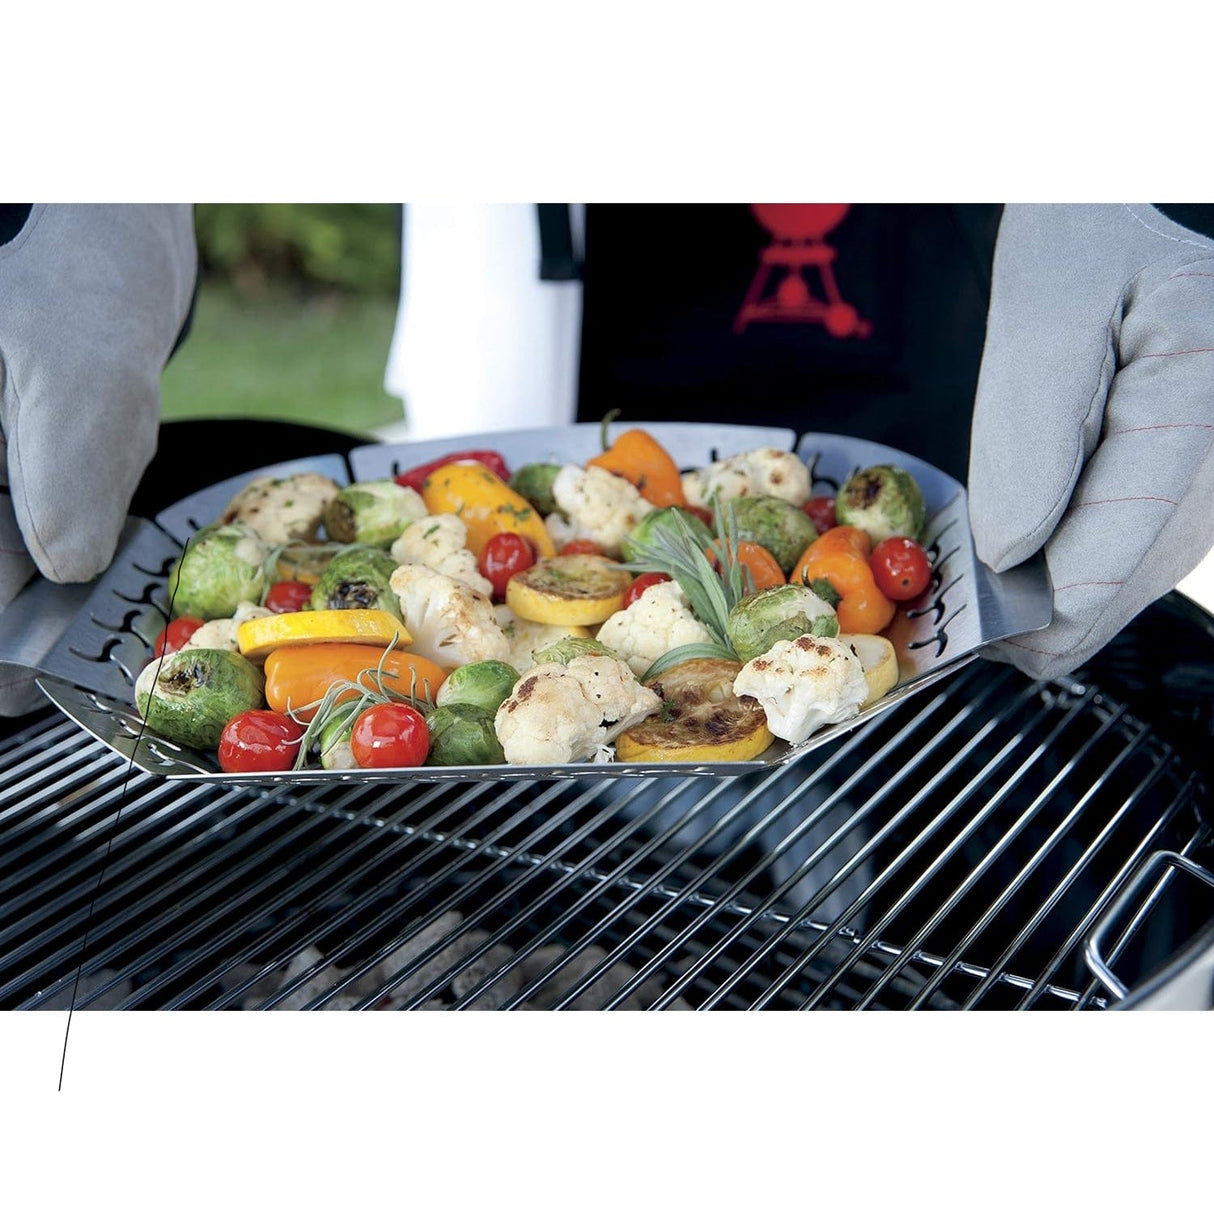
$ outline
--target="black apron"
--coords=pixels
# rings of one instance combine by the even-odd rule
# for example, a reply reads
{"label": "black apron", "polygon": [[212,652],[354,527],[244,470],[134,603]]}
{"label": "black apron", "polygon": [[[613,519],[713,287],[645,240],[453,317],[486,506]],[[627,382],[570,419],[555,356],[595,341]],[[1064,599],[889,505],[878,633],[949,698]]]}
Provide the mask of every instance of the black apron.
{"label": "black apron", "polygon": [[994,205],[843,204],[782,206],[712,205],[591,205],[587,209],[583,274],[584,300],[578,419],[589,422],[618,407],[622,421],[683,420],[781,425],[802,432],[820,430],[872,439],[917,455],[964,481],[967,472],[970,422],[984,337],[994,245],[1001,207]]}

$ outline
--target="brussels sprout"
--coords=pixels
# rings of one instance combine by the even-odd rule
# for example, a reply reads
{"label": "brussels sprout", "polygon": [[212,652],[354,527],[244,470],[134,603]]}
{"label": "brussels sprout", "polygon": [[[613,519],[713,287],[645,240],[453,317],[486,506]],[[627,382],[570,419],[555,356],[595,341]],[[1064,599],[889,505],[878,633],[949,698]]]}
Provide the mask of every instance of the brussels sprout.
{"label": "brussels sprout", "polygon": [[332,558],[313,590],[311,605],[312,610],[339,609],[382,609],[400,618],[400,603],[390,584],[390,577],[397,567],[395,559],[379,548],[357,547],[342,551]]}
{"label": "brussels sprout", "polygon": [[324,521],[327,534],[331,539],[344,543],[357,543],[386,548],[398,539],[408,524],[424,516],[427,512],[420,494],[391,480],[376,480],[356,483],[341,489],[325,509]]}
{"label": "brussels sprout", "polygon": [[809,544],[819,537],[817,529],[803,510],[782,499],[772,496],[757,495],[740,497],[732,500],[739,540],[749,540],[762,546],[774,556],[786,576],[791,572]]}
{"label": "brussels sprout", "polygon": [[833,609],[809,588],[794,583],[767,588],[740,600],[729,613],[726,624],[727,637],[739,659],[744,663],[765,652],[778,640],[792,640],[807,633],[830,636],[837,635],[838,625]]}
{"label": "brussels sprout", "polygon": [[488,659],[475,662],[456,668],[442,684],[435,699],[436,705],[471,704],[494,714],[500,705],[509,695],[520,676],[514,667],[503,661]]}
{"label": "brussels sprout", "polygon": [[455,766],[505,763],[505,756],[494,727],[494,713],[474,704],[456,703],[437,708],[426,718],[430,734],[430,748],[427,765]]}
{"label": "brussels sprout", "polygon": [[890,465],[878,465],[858,471],[844,483],[835,499],[837,523],[859,528],[868,534],[874,545],[894,535],[906,536],[916,540],[921,538],[926,516],[925,504],[921,490],[911,475],[903,469]]}
{"label": "brussels sprout", "polygon": [[355,710],[361,701],[354,699],[337,706],[328,722],[322,727],[317,742],[321,766],[326,770],[336,770],[358,767],[353,755],[350,740],[356,715]]}
{"label": "brussels sprout", "polygon": [[229,651],[199,648],[182,650],[160,661],[152,661],[140,675],[135,688],[136,708],[151,729],[170,741],[200,749],[212,749],[218,746],[223,728],[232,717],[263,705],[264,678],[261,671],[243,656]]}
{"label": "brussels sprout", "polygon": [[559,508],[553,495],[552,485],[562,466],[556,464],[542,463],[526,464],[517,470],[509,481],[510,487],[530,502],[541,514],[546,515],[557,512]]}
{"label": "brussels sprout", "polygon": [[188,543],[182,555],[172,566],[167,583],[174,616],[195,616],[205,620],[231,618],[242,601],[259,602],[265,585],[264,563],[270,551],[254,530],[245,523],[234,522],[227,524],[214,524],[200,529]]}
{"label": "brussels sprout", "polygon": [[564,637],[541,649],[534,652],[533,657],[535,664],[555,662],[565,665],[579,657],[588,655],[603,656],[619,659],[620,655],[610,648],[596,639],[588,637]]}
{"label": "brussels sprout", "polygon": [[623,541],[621,547],[622,558],[626,563],[637,559],[636,545],[650,545],[656,531],[671,527],[672,520],[676,515],[685,522],[694,538],[705,547],[716,539],[710,528],[696,515],[676,505],[653,510],[645,514]]}

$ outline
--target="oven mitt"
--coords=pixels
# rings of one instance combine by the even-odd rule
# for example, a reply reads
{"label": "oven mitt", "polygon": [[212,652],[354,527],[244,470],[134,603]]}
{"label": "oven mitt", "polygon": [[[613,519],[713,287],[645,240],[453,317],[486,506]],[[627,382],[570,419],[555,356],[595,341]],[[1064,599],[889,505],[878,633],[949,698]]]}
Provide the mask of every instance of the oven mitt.
{"label": "oven mitt", "polygon": [[[197,265],[190,205],[35,205],[19,234],[0,248],[0,430],[0,613],[36,570],[54,582],[90,581],[110,564],[135,489],[155,450],[159,418],[159,377],[178,336],[192,298]],[[28,670],[0,664],[0,712],[13,716],[38,704]]]}
{"label": "oven mitt", "polygon": [[969,478],[970,513],[978,557],[996,571],[1008,570],[1043,549],[1054,589],[1054,617],[1049,628],[994,646],[984,655],[1010,662],[1034,677],[1053,678],[1076,669],[1154,600],[1171,590],[1214,547],[1214,243],[1175,223],[1151,206],[1008,206],[1003,215],[995,251],[991,302],[972,430]]}

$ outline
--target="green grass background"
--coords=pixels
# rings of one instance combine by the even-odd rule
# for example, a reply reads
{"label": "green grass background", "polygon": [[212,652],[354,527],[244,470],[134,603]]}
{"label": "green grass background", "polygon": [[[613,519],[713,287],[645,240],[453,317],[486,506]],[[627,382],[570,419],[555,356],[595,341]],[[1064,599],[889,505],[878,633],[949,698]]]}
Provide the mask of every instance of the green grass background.
{"label": "green grass background", "polygon": [[402,420],[401,401],[384,392],[383,377],[396,315],[396,299],[390,295],[341,292],[302,292],[277,283],[253,294],[241,292],[224,280],[203,279],[191,331],[162,374],[162,416],[165,421],[222,417],[238,417],[290,421],[328,427],[365,435],[375,426]]}

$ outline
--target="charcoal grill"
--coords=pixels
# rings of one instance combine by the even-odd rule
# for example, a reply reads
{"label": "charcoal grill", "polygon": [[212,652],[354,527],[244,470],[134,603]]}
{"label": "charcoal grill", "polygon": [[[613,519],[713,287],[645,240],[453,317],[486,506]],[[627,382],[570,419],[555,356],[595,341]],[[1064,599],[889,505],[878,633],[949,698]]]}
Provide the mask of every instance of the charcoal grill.
{"label": "charcoal grill", "polygon": [[[1209,782],[1214,622],[1177,593],[1150,608],[1090,665],[1067,681],[1033,682],[1010,668],[976,661],[858,729],[786,766],[717,781],[703,776],[444,784],[252,786],[181,785],[140,772],[55,711],[14,722],[0,747],[0,1009],[642,1008],[659,1009],[1027,1008],[1092,1009],[1137,1005],[1183,984],[1189,1004],[1214,1005],[1207,958],[1214,941]],[[1167,636],[1170,661],[1160,664],[1158,636]]]}

